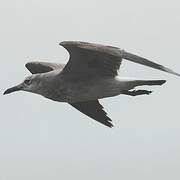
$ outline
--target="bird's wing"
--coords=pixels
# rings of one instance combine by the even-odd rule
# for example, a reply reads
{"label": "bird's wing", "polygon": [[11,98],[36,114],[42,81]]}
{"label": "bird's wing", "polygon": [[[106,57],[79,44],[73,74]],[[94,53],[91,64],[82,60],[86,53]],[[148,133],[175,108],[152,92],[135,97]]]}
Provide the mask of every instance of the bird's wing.
{"label": "bird's wing", "polygon": [[[180,76],[180,74],[172,70],[171,69],[164,66],[156,63],[144,58],[133,54],[125,51],[120,51],[120,53],[123,59],[125,59],[136,63],[150,67],[156,69],[172,74],[177,75],[175,76]],[[117,53],[118,55],[118,52]]]}
{"label": "bird's wing", "polygon": [[71,105],[78,110],[86,115],[103,124],[109,127],[113,127],[113,125],[111,123],[111,119],[106,115],[107,113],[103,110],[103,106],[100,104],[98,100],[94,100],[94,101],[81,102],[75,103],[70,103],[70,105]]}
{"label": "bird's wing", "polygon": [[103,76],[109,76],[113,77],[116,76],[122,60],[120,56],[114,56],[110,53],[109,53],[113,47],[109,47],[101,45],[93,44],[82,42],[77,42],[65,41],[61,43],[60,44],[60,45],[67,49],[70,55],[70,58],[67,64],[63,70],[62,73],[68,73],[68,77],[73,79],[81,77],[82,80],[83,76],[85,78],[95,78]]}
{"label": "bird's wing", "polygon": [[63,69],[65,65],[63,64],[50,63],[44,62],[29,62],[25,65],[26,67],[32,74],[43,73],[55,70],[56,69]]}
{"label": "bird's wing", "polygon": [[69,41],[65,41],[60,43],[60,45],[67,49],[70,55],[70,58],[67,64],[64,68],[62,72],[64,73],[68,73],[68,77],[73,77],[71,78],[79,77],[83,78],[84,77],[96,77],[96,78],[102,75],[103,76],[116,76],[117,74],[117,70],[119,69],[122,59],[124,59],[143,65],[166,72],[179,76],[180,76],[180,74],[179,74],[168,68],[156,63],[144,58],[130,53],[116,47],[102,45],[83,42]]}

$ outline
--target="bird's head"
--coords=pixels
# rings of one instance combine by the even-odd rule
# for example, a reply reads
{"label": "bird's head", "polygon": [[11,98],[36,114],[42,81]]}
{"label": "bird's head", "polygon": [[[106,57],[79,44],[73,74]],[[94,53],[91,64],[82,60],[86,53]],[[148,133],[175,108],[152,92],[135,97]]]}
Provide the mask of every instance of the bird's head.
{"label": "bird's head", "polygon": [[38,93],[38,88],[40,85],[40,78],[37,77],[39,77],[36,73],[36,76],[34,73],[33,75],[26,77],[24,81],[18,85],[15,86],[8,89],[4,92],[4,95],[9,94],[16,91],[20,91],[20,90],[34,93]]}

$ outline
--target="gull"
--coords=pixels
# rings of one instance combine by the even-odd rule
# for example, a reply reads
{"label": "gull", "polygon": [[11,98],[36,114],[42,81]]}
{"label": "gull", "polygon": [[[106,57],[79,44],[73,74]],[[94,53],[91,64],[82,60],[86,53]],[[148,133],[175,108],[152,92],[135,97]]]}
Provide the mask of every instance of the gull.
{"label": "gull", "polygon": [[27,77],[23,82],[18,85],[8,89],[4,93],[4,95],[21,90],[41,95],[52,100],[56,101],[69,103],[72,106],[81,112],[95,120],[109,127],[113,127],[112,121],[104,110],[103,106],[99,103],[99,99],[115,96],[122,94],[132,96],[144,95],[144,94],[148,95],[153,91],[143,90],[135,90],[135,87],[145,85],[149,86],[165,84],[166,80],[156,80],[134,79],[126,79],[119,77],[118,73],[122,60],[126,60],[143,65],[179,76],[179,74],[168,68],[144,58],[133,54],[116,47],[77,41],[65,41],[60,43],[69,53],[70,57],[67,64],[60,64],[44,62],[29,62],[24,66],[33,74]]}

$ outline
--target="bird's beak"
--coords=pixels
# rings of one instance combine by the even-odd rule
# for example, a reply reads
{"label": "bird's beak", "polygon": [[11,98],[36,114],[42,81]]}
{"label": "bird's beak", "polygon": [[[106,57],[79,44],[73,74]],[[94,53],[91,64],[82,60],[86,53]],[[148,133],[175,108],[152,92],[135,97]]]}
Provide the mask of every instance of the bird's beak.
{"label": "bird's beak", "polygon": [[23,90],[23,84],[22,83],[18,85],[8,89],[2,94],[4,95],[9,94],[16,91]]}

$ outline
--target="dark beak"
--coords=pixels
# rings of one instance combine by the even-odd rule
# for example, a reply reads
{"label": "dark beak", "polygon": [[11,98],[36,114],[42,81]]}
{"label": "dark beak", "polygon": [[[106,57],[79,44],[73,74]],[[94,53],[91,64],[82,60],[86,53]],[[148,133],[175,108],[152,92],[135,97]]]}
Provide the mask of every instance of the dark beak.
{"label": "dark beak", "polygon": [[23,84],[19,84],[19,85],[13,87],[6,90],[3,94],[4,95],[9,94],[16,91],[23,90]]}

